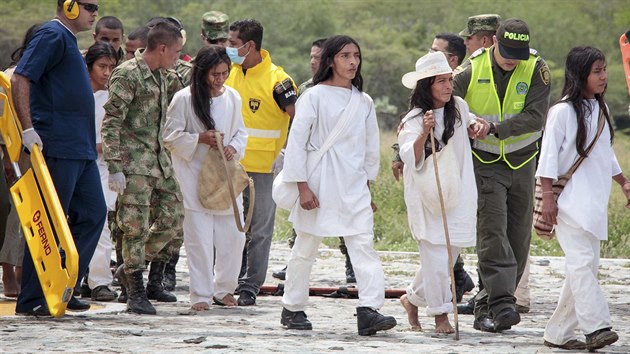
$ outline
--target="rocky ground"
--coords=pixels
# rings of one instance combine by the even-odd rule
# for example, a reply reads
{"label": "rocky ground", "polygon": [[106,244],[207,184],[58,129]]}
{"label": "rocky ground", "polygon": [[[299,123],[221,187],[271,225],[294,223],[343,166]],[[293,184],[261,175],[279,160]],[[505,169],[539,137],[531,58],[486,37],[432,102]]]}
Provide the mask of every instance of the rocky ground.
{"label": "rocky ground", "polygon": [[[399,324],[394,329],[369,337],[358,337],[354,315],[356,300],[311,297],[307,313],[313,324],[313,331],[286,330],[280,325],[281,299],[276,296],[259,296],[257,306],[234,308],[211,306],[210,312],[198,313],[189,310],[188,281],[185,253],[178,266],[178,285],[175,292],[179,301],[171,304],[157,303],[158,316],[142,316],[125,313],[125,305],[116,303],[94,303],[93,309],[83,313],[69,312],[63,318],[30,318],[11,315],[14,302],[5,298],[0,299],[0,307],[5,307],[5,315],[0,316],[0,352],[23,353],[48,352],[99,353],[112,353],[269,352],[361,352],[384,353],[388,352],[439,353],[540,353],[567,352],[560,350],[553,350],[542,345],[543,329],[555,306],[563,280],[563,258],[533,257],[530,286],[533,300],[530,313],[523,315],[520,324],[500,334],[478,332],[472,328],[473,317],[459,316],[460,340],[456,341],[453,335],[438,335],[433,333],[433,319],[421,314],[423,332],[410,332],[404,310],[397,299],[387,299],[382,313],[395,316]],[[630,260],[602,260],[600,271],[601,284],[609,300],[615,330],[620,334],[620,341],[600,352],[630,353]],[[313,269],[311,280],[313,286],[332,287],[345,286],[344,262],[339,250],[321,249],[320,256]],[[404,289],[415,273],[419,256],[413,253],[382,252],[381,257],[386,273],[386,283],[389,288]],[[271,271],[282,268],[290,250],[283,242],[273,244],[267,281],[270,285],[279,283],[271,277]],[[467,269],[475,279],[475,255],[466,255]]]}

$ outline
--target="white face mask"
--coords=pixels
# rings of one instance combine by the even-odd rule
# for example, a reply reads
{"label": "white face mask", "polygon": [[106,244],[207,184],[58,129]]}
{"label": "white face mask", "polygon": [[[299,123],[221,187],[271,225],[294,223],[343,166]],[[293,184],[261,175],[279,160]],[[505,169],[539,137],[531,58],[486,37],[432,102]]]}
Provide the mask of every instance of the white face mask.
{"label": "white face mask", "polygon": [[247,44],[243,44],[242,46],[237,48],[231,47],[227,47],[226,49],[226,53],[232,62],[232,63],[240,65],[243,63],[246,57],[249,53],[249,50],[248,53],[244,56],[239,56],[238,54],[238,50],[246,45]]}

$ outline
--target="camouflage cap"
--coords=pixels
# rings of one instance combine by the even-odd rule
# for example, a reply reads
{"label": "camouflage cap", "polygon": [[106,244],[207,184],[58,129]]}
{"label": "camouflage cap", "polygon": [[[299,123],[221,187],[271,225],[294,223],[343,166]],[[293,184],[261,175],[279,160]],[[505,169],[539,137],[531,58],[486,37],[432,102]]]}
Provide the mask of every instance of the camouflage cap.
{"label": "camouflage cap", "polygon": [[223,39],[227,39],[228,35],[229,23],[228,21],[229,19],[227,15],[219,11],[210,11],[203,14],[201,28],[202,34],[206,39],[210,40]]}
{"label": "camouflage cap", "polygon": [[468,37],[480,31],[487,31],[496,32],[499,26],[501,19],[500,15],[494,14],[484,14],[480,15],[472,16],[468,18],[467,27],[458,34],[463,37]]}

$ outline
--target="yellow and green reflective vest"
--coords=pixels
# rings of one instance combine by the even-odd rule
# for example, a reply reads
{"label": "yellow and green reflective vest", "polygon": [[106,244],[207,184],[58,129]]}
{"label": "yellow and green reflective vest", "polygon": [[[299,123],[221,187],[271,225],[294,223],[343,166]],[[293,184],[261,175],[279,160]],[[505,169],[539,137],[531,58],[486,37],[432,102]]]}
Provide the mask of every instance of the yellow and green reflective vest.
{"label": "yellow and green reflective vest", "polygon": [[[491,50],[485,50],[477,56],[471,59],[472,73],[465,99],[469,106],[471,112],[491,122],[498,123],[512,118],[521,112],[531,85],[531,80],[538,56],[535,51],[532,51],[528,60],[520,62],[513,71],[506,89],[502,105],[497,93],[492,70]],[[483,163],[492,163],[502,160],[513,169],[518,169],[534,158],[538,154],[538,150],[517,167],[511,164],[506,155],[512,152],[517,151],[537,141],[541,136],[541,132],[534,132],[510,137],[501,141],[492,134],[483,140],[474,140],[472,148],[498,155],[495,160],[485,160],[473,151],[474,156]]]}

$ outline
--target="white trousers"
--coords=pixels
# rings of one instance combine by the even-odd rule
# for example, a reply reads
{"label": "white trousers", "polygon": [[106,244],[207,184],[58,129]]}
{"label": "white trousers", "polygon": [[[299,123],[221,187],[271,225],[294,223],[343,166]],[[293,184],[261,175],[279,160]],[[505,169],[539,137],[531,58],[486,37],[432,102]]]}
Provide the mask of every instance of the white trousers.
{"label": "white trousers", "polygon": [[544,335],[544,339],[555,344],[563,344],[572,339],[576,339],[575,329],[580,328],[583,334],[588,334],[603,328],[611,327],[611,320],[607,301],[602,291],[597,278],[600,255],[600,240],[590,233],[582,229],[575,228],[559,220],[556,229],[556,236],[565,255],[565,264],[566,278],[561,291],[557,307],[547,324]]}
{"label": "white trousers", "polygon": [[112,251],[111,231],[108,226],[108,221],[106,217],[104,226],[92,258],[89,264],[88,285],[90,289],[94,289],[99,286],[109,286],[113,280],[113,276],[110,267]]}
{"label": "white trousers", "polygon": [[[452,295],[450,277],[450,270],[448,262],[448,254],[446,245],[437,245],[423,240],[419,240],[420,266],[416,273],[413,282],[408,286],[407,291],[408,300],[414,305],[418,307],[422,307],[426,306],[426,315],[433,316],[453,312]],[[450,246],[454,262],[459,254],[461,248],[454,246]]]}
{"label": "white trousers", "polygon": [[530,292],[529,281],[530,273],[531,259],[532,258],[528,257],[527,262],[520,280],[515,291],[514,295],[516,299],[516,304],[523,306],[530,307],[530,299],[531,297]]}
{"label": "white trousers", "polygon": [[[228,294],[232,294],[238,285],[238,277],[241,266],[243,249],[245,242],[245,234],[237,230],[233,215],[218,215],[186,209],[183,225],[184,235],[184,245],[186,250],[190,281],[189,291],[191,304],[203,302],[210,303],[213,296],[220,299]],[[216,263],[214,257],[214,250],[216,249]]]}
{"label": "white trousers", "polygon": [[[373,234],[358,234],[360,235],[344,236],[345,243],[355,272],[359,294],[358,307],[369,307],[377,310],[383,306],[385,293],[384,282],[384,272],[378,255],[373,247]],[[323,237],[297,231],[297,235],[287,266],[286,280],[282,302],[285,308],[290,311],[304,311],[308,302],[309,292],[309,280],[312,266],[318,253],[318,249]]]}

